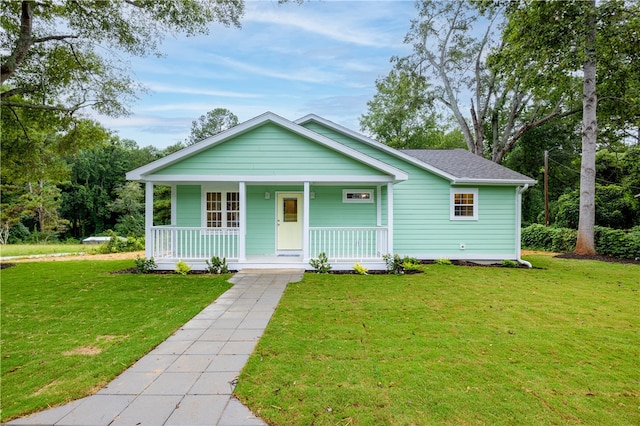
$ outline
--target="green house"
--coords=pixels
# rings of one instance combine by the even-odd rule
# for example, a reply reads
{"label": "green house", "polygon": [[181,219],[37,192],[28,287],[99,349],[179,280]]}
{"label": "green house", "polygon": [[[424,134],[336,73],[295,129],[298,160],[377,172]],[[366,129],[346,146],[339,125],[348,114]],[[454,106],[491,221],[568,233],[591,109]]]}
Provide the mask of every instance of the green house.
{"label": "green house", "polygon": [[[258,268],[309,268],[309,260],[325,252],[334,269],[351,269],[356,261],[371,269],[384,269],[383,254],[397,254],[423,259],[443,258],[482,261],[520,260],[520,222],[521,194],[536,181],[464,150],[396,150],[318,116],[310,114],[294,122],[269,112],[128,173],[127,179],[146,183],[146,257],[153,257],[160,269],[173,269],[180,259],[195,269],[204,269],[211,256],[226,258],[231,269]],[[171,225],[157,227],[153,222],[153,185],[171,186]]]}

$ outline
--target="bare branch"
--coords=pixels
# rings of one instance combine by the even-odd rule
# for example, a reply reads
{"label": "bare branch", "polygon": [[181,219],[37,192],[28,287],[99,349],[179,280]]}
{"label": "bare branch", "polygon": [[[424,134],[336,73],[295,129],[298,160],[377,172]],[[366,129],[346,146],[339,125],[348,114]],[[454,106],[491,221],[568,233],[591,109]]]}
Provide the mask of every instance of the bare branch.
{"label": "bare branch", "polygon": [[60,41],[70,39],[76,39],[80,37],[76,35],[53,35],[51,36],[44,37],[33,39],[32,40],[33,43],[41,43],[54,40],[56,41]]}

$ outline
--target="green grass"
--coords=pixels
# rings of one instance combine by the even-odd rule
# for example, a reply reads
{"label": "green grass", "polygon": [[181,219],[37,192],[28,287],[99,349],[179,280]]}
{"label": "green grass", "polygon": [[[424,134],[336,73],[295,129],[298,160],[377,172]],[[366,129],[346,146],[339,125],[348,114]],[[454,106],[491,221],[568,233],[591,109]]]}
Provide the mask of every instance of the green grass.
{"label": "green grass", "polygon": [[613,425],[640,424],[640,370],[639,365],[640,295],[640,266],[560,259],[538,255],[526,257],[540,269],[480,268],[428,265],[425,274],[404,276],[306,275],[302,282],[289,285],[269,325],[240,378],[235,394],[252,409],[272,425],[423,425],[604,424]]}
{"label": "green grass", "polygon": [[132,260],[124,261],[79,261],[22,263],[1,271],[2,361],[1,365],[2,391],[2,421],[85,396],[99,389],[170,335],[231,286],[225,281],[230,276],[191,275],[187,276],[115,274],[111,272],[134,266]]}
{"label": "green grass", "polygon": [[7,245],[0,245],[0,256],[5,257],[22,256],[26,256],[46,254],[71,253],[75,254],[82,253],[92,254],[96,252],[98,245],[68,244],[11,244]]}

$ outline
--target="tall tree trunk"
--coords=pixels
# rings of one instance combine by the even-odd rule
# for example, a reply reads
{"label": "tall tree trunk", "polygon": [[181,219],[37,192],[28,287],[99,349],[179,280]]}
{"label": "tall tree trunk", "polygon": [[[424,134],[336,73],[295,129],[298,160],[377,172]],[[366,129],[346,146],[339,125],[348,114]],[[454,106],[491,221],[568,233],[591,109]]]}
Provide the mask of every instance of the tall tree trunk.
{"label": "tall tree trunk", "polygon": [[597,106],[596,83],[596,39],[597,35],[596,20],[596,0],[591,0],[587,10],[585,46],[585,52],[583,90],[582,153],[580,187],[580,205],[578,231],[575,253],[585,255],[595,254],[594,236],[595,216],[595,164],[597,133],[597,117],[596,112]]}

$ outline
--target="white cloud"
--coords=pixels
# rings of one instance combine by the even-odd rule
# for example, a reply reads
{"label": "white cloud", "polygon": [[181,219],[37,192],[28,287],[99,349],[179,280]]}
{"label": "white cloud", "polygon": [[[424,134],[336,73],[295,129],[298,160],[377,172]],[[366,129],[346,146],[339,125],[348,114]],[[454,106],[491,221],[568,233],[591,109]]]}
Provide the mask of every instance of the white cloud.
{"label": "white cloud", "polygon": [[[264,7],[254,7],[248,8],[244,18],[245,22],[255,22],[265,24],[294,27],[301,30],[341,42],[370,47],[398,47],[399,40],[394,39],[384,32],[379,31],[371,27],[371,23],[368,19],[367,9],[380,7],[385,2],[368,2],[364,3],[346,2],[337,3],[333,2],[321,2],[317,4],[306,4],[299,6],[294,6],[298,9],[286,8],[280,5],[277,9]],[[344,9],[344,13],[335,13],[336,8]],[[308,11],[313,7],[313,12]]]}
{"label": "white cloud", "polygon": [[259,94],[213,90],[191,87],[183,87],[166,84],[151,82],[152,83],[144,83],[145,87],[155,92],[165,93],[188,94],[222,97],[241,98],[257,98],[263,96]]}

